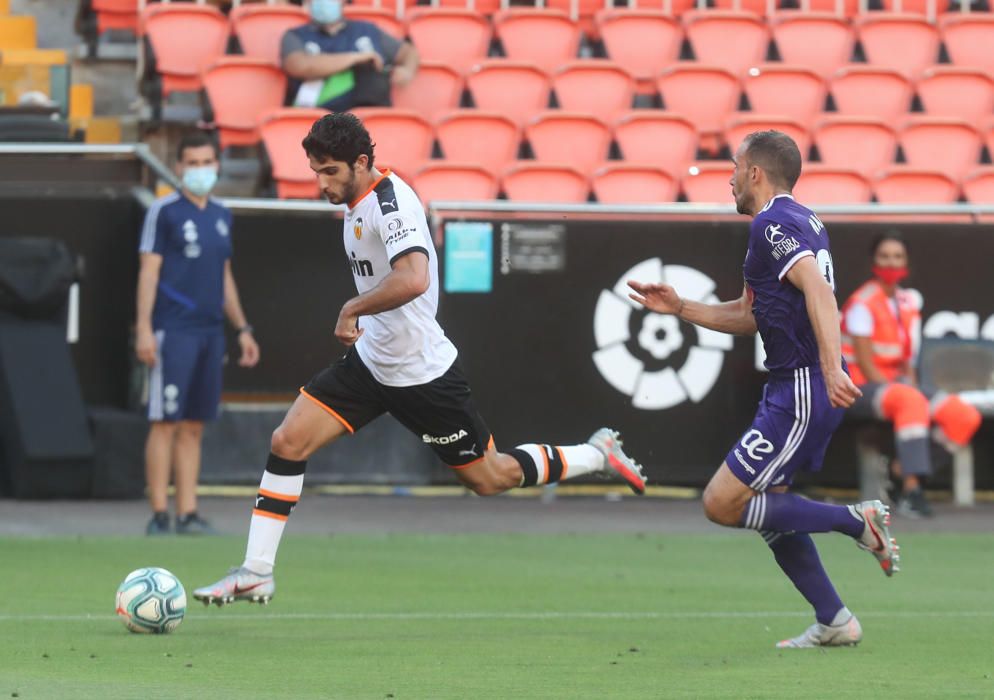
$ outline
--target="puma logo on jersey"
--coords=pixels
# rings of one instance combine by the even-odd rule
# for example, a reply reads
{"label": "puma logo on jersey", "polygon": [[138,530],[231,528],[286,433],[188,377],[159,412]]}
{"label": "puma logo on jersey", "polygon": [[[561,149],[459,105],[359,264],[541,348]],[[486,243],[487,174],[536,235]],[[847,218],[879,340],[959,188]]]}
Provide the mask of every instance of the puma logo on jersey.
{"label": "puma logo on jersey", "polygon": [[394,200],[389,200],[381,201],[381,210],[389,207],[395,210],[397,209],[396,199],[392,199]]}
{"label": "puma logo on jersey", "polygon": [[351,254],[350,263],[351,268],[354,275],[360,277],[369,277],[374,275],[373,268],[371,261],[366,259],[358,259],[353,251]]}

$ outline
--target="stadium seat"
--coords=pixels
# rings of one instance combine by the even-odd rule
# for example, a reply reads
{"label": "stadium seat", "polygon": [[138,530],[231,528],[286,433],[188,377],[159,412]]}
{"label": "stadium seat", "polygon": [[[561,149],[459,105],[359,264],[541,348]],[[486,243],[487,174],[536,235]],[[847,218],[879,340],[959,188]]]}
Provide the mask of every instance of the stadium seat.
{"label": "stadium seat", "polygon": [[244,54],[248,56],[265,60],[278,65],[281,63],[280,54],[281,41],[286,31],[308,23],[309,15],[303,8],[286,4],[276,5],[258,4],[242,4],[232,9],[230,15],[232,29],[237,38]]}
{"label": "stadium seat", "polygon": [[827,90],[825,82],[814,72],[806,68],[774,63],[770,63],[750,69],[742,82],[752,111],[768,114],[776,114],[795,120],[809,128],[818,114],[824,109]]}
{"label": "stadium seat", "polygon": [[431,156],[434,139],[434,130],[430,123],[415,111],[392,108],[355,108],[352,112],[362,120],[376,146],[376,162],[405,174],[415,173],[428,161]]}
{"label": "stadium seat", "polygon": [[315,121],[329,112],[320,109],[280,108],[262,116],[259,123],[260,135],[271,165],[271,173],[276,185],[277,196],[282,199],[289,198],[314,199],[320,194],[316,177],[301,149],[301,143]]}
{"label": "stadium seat", "polygon": [[468,9],[484,15],[492,15],[500,10],[502,5],[501,0],[433,0],[432,5],[440,7],[451,7]]}
{"label": "stadium seat", "polygon": [[776,9],[778,4],[778,0],[714,0],[714,7],[720,10],[744,11],[752,13],[762,17],[770,16]]}
{"label": "stadium seat", "polygon": [[11,15],[9,16],[0,16],[0,50],[17,49],[36,49],[37,25],[34,15]]}
{"label": "stadium seat", "polygon": [[403,21],[392,11],[380,8],[350,5],[344,7],[344,16],[348,19],[370,22],[387,34],[398,40],[403,40],[406,36],[406,27]]}
{"label": "stadium seat", "polygon": [[751,67],[763,63],[766,58],[769,41],[769,28],[759,17],[753,13],[718,10],[688,12],[683,18],[687,36],[697,61],[725,68],[735,75],[740,76]]}
{"label": "stadium seat", "polygon": [[662,98],[663,106],[667,111],[684,116],[694,124],[702,136],[702,148],[714,152],[718,144],[717,137],[723,130],[728,118],[738,107],[741,95],[741,85],[738,78],[723,68],[688,62],[682,62],[664,70],[657,80],[657,86]]}
{"label": "stadium seat", "polygon": [[827,79],[851,60],[856,39],[850,25],[843,18],[831,13],[797,12],[788,11],[775,15],[771,22],[772,34],[781,58],[785,63],[807,67]]}
{"label": "stadium seat", "polygon": [[456,201],[487,201],[497,199],[499,184],[494,174],[481,166],[469,163],[439,162],[430,163],[416,172],[412,181],[412,185],[425,205],[433,201],[449,200]]}
{"label": "stadium seat", "polygon": [[823,165],[834,168],[850,169],[866,177],[871,177],[894,163],[898,144],[897,134],[889,124],[879,119],[828,115],[818,124],[813,133],[813,139],[820,156],[820,161]]}
{"label": "stadium seat", "polygon": [[863,204],[870,203],[872,196],[872,189],[869,181],[858,172],[821,165],[806,165],[803,170],[793,190],[794,196],[806,205]]}
{"label": "stadium seat", "polygon": [[976,169],[967,174],[962,183],[963,195],[968,202],[976,204],[994,204],[994,166],[987,165]]}
{"label": "stadium seat", "polygon": [[475,67],[467,78],[467,84],[477,108],[505,114],[520,125],[549,106],[551,82],[547,74],[533,64],[498,59],[485,62]]}
{"label": "stadium seat", "polygon": [[223,149],[233,145],[253,145],[259,142],[258,124],[260,116],[281,107],[285,98],[287,77],[280,68],[262,59],[236,56],[219,58],[203,75],[204,86],[214,114],[214,119],[219,131],[219,145]]}
{"label": "stadium seat", "polygon": [[860,65],[851,65],[840,70],[830,82],[830,91],[839,114],[864,117],[873,117],[894,124],[910,110],[913,93],[912,85],[905,76],[896,71]]}
{"label": "stadium seat", "polygon": [[640,10],[661,11],[668,16],[679,17],[692,10],[697,7],[697,0],[631,0],[627,4],[629,8]]}
{"label": "stadium seat", "polygon": [[926,68],[938,61],[940,41],[937,29],[919,14],[872,12],[861,16],[856,22],[857,34],[869,64],[898,71],[910,77],[916,77]]}
{"label": "stadium seat", "polygon": [[502,179],[502,189],[509,200],[523,202],[572,203],[586,203],[590,192],[588,179],[575,168],[569,165],[562,165],[524,161],[513,166],[506,171]]}
{"label": "stadium seat", "polygon": [[595,14],[609,5],[609,0],[545,0],[545,7],[565,11],[573,21],[577,23],[584,34],[591,39],[598,40],[597,26],[594,21]]}
{"label": "stadium seat", "polygon": [[409,35],[423,60],[443,62],[465,74],[475,65],[484,60],[488,52],[492,33],[491,26],[485,17],[470,10],[446,8],[420,8],[412,10],[408,26]]}
{"label": "stadium seat", "polygon": [[350,0],[350,4],[363,7],[374,7],[388,10],[396,16],[402,16],[406,10],[416,5],[417,0]]}
{"label": "stadium seat", "polygon": [[[959,0],[882,0],[883,9],[892,12],[898,11],[911,14],[928,15],[933,11],[938,15],[949,12],[954,6],[958,12],[959,6]],[[934,21],[933,17],[929,20]]]}
{"label": "stadium seat", "polygon": [[753,113],[738,113],[730,118],[724,132],[725,141],[733,155],[747,135],[753,132],[772,129],[780,131],[791,137],[797,145],[800,151],[802,160],[807,161],[810,148],[810,136],[806,127],[798,121],[776,115],[765,115]]}
{"label": "stadium seat", "polygon": [[982,140],[975,127],[966,121],[953,118],[929,117],[916,117],[907,121],[898,136],[907,164],[913,167],[930,169],[942,172],[957,182],[968,172],[978,165],[982,147]]}
{"label": "stadium seat", "polygon": [[878,202],[882,204],[949,204],[957,201],[959,194],[959,188],[953,180],[941,172],[905,166],[894,166],[881,174],[873,184],[874,193]]}
{"label": "stadium seat", "polygon": [[977,68],[994,75],[994,15],[972,12],[967,14],[951,13],[941,17],[939,24],[941,36],[951,63],[958,66]]}
{"label": "stadium seat", "polygon": [[559,105],[562,109],[593,114],[610,123],[622,113],[631,109],[635,92],[635,82],[632,76],[615,63],[602,59],[588,59],[571,62],[565,65],[553,76],[552,82]]}
{"label": "stadium seat", "polygon": [[631,164],[651,165],[671,173],[684,173],[696,157],[699,138],[693,123],[683,116],[657,110],[634,110],[624,115],[615,125],[614,136],[625,161]]}
{"label": "stadium seat", "polygon": [[[801,0],[800,4],[803,12],[829,13],[849,19],[853,18],[860,13],[861,9],[860,4],[860,0]],[[793,12],[788,10],[783,13]]]}
{"label": "stadium seat", "polygon": [[693,203],[709,203],[728,204],[733,203],[732,191],[730,183],[734,170],[734,165],[729,161],[702,161],[691,166],[681,182],[681,188],[687,200]]}
{"label": "stadium seat", "polygon": [[654,81],[662,66],[668,66],[678,59],[683,39],[683,29],[678,22],[661,11],[636,10],[620,8],[600,11],[596,17],[599,32],[609,58],[636,78],[638,92],[651,94],[655,89]]}
{"label": "stadium seat", "polygon": [[436,135],[444,158],[449,161],[476,164],[496,175],[502,172],[517,158],[521,137],[520,126],[502,113],[477,110],[457,110],[440,117],[436,125]]}
{"label": "stadium seat", "polygon": [[511,60],[532,62],[551,75],[559,66],[576,58],[579,47],[581,33],[579,27],[565,11],[549,9],[514,8],[497,14],[494,19],[495,31],[500,40],[506,57]]}
{"label": "stadium seat", "polygon": [[595,171],[591,180],[593,191],[598,202],[602,204],[655,204],[675,201],[679,188],[679,182],[673,175],[661,168],[648,165],[641,165],[629,163],[608,163]]}
{"label": "stadium seat", "polygon": [[[989,75],[980,69],[949,66],[936,66],[925,71],[917,85],[917,93],[922,103],[925,113],[931,116],[954,117],[964,119],[978,126],[982,125],[994,112],[994,82]],[[994,45],[990,48],[994,53]]]}
{"label": "stadium seat", "polygon": [[536,160],[547,163],[569,163],[578,170],[587,175],[607,159],[611,141],[611,132],[607,124],[590,114],[561,111],[555,110],[539,115],[525,126],[525,134]]}
{"label": "stadium seat", "polygon": [[98,34],[110,30],[123,30],[130,31],[136,35],[138,34],[139,16],[139,0],[91,0],[91,6],[96,16]]}
{"label": "stadium seat", "polygon": [[412,81],[405,87],[392,87],[392,106],[417,111],[430,121],[434,122],[441,114],[455,109],[459,106],[464,86],[463,76],[446,64],[433,62],[423,62],[419,66]]}
{"label": "stadium seat", "polygon": [[187,3],[159,3],[147,5],[142,17],[142,26],[154,52],[157,72],[162,76],[162,94],[164,98],[175,91],[199,91],[202,87],[202,72],[216,59],[224,54],[229,32],[229,25],[223,14],[212,6]]}

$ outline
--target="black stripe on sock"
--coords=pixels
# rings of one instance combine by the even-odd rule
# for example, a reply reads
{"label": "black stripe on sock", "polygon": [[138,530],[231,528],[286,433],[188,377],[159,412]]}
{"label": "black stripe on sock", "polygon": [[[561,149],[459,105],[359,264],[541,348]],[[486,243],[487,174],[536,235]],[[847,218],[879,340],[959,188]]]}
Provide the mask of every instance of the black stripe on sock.
{"label": "black stripe on sock", "polygon": [[266,470],[272,474],[282,476],[298,476],[305,473],[306,465],[306,460],[300,461],[287,460],[274,454],[270,453],[267,461]]}
{"label": "black stripe on sock", "polygon": [[279,499],[269,497],[261,494],[257,494],[255,508],[256,509],[283,516],[289,517],[297,502],[286,501]]}
{"label": "black stripe on sock", "polygon": [[508,454],[514,458],[520,464],[523,474],[522,487],[528,487],[536,485],[538,478],[538,470],[534,460],[528,452],[517,448],[509,450]]}
{"label": "black stripe on sock", "polygon": [[562,477],[564,464],[559,450],[555,446],[547,445],[544,448],[549,456],[549,471],[547,483],[557,483]]}

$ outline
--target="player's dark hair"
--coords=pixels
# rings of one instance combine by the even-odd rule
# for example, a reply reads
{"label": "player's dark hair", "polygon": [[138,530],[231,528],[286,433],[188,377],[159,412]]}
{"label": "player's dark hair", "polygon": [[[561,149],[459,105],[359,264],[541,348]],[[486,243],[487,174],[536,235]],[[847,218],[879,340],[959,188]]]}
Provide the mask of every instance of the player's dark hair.
{"label": "player's dark hair", "polygon": [[346,163],[352,167],[360,155],[365,154],[368,159],[368,168],[372,169],[374,160],[374,143],[360,119],[350,113],[331,113],[314,122],[309,133],[301,143],[308,156],[323,160],[329,159]]}
{"label": "player's dark hair", "polygon": [[870,247],[870,253],[871,259],[875,257],[879,249],[885,242],[894,241],[899,243],[905,248],[905,252],[910,255],[908,243],[902,235],[897,230],[891,230],[877,235],[873,240]]}
{"label": "player's dark hair", "polygon": [[182,161],[186,149],[191,148],[197,148],[205,146],[211,146],[214,152],[216,158],[218,154],[218,148],[211,135],[207,132],[199,129],[186,132],[181,138],[177,147],[176,155],[178,161]]}
{"label": "player's dark hair", "polygon": [[793,189],[801,173],[801,156],[798,146],[791,137],[784,133],[774,130],[752,132],[746,137],[747,145],[744,155],[747,161],[762,168],[774,184],[789,191]]}

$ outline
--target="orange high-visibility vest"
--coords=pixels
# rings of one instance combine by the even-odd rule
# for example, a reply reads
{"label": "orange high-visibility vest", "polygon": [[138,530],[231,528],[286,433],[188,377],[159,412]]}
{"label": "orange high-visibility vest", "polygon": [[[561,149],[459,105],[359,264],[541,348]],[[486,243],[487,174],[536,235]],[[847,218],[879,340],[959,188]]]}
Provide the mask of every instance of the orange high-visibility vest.
{"label": "orange high-visibility vest", "polygon": [[879,282],[873,278],[859,288],[848,299],[842,309],[842,353],[848,364],[852,380],[858,385],[866,384],[867,379],[857,362],[853,342],[846,326],[845,316],[851,306],[859,302],[867,307],[872,315],[874,327],[872,337],[873,363],[889,382],[900,378],[905,365],[912,359],[913,345],[912,335],[919,324],[920,316],[917,301],[911,292],[898,288],[895,295],[898,311],[898,318],[894,313],[888,298]]}

